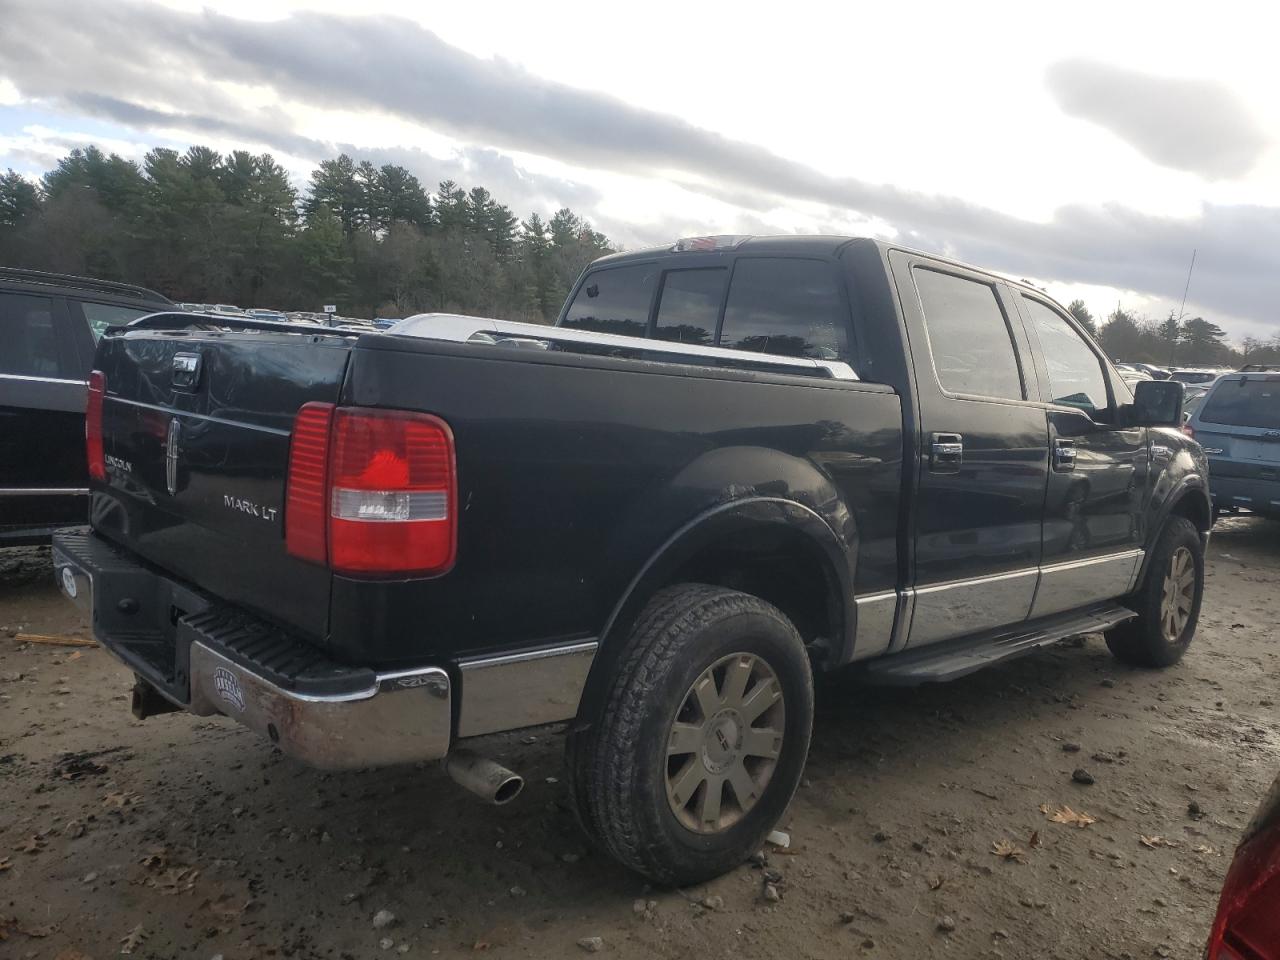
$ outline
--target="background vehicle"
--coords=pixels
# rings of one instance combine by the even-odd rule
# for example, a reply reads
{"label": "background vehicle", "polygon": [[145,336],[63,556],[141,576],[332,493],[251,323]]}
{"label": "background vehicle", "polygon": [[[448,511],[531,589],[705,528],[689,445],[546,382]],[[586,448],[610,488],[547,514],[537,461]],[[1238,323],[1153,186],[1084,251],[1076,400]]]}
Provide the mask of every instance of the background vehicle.
{"label": "background vehicle", "polygon": [[1244,509],[1275,518],[1280,518],[1280,373],[1274,372],[1248,372],[1223,375],[1194,410],[1187,422],[1187,429],[1202,445],[1208,458],[1214,507],[1218,511]]}
{"label": "background vehicle", "polygon": [[85,382],[92,363],[96,340],[110,324],[126,323],[143,315],[174,307],[168,299],[151,290],[125,284],[11,268],[0,268],[0,547],[46,541],[53,528],[87,521],[88,497],[84,444]]}
{"label": "background vehicle", "polygon": [[255,319],[282,322],[288,319],[287,315],[281,311],[271,309],[259,308],[251,308],[244,311],[244,314]]}
{"label": "background vehicle", "polygon": [[1219,371],[1204,369],[1178,369],[1171,372],[1169,379],[1183,383],[1189,386],[1211,383],[1220,375]]}
{"label": "background vehicle", "polygon": [[1278,777],[1246,829],[1227,873],[1205,956],[1207,960],[1272,960],[1280,955],[1280,853],[1280,777]]}
{"label": "background vehicle", "polygon": [[232,716],[294,756],[324,767],[372,766],[447,756],[454,777],[490,800],[508,799],[519,778],[466,754],[467,740],[494,732],[568,720],[571,788],[585,830],[624,864],[664,883],[686,883],[728,870],[757,848],[799,785],[813,718],[812,672],[858,663],[872,681],[903,684],[947,680],[1080,632],[1109,630],[1109,646],[1125,662],[1160,667],[1181,658],[1196,631],[1210,510],[1200,449],[1179,431],[1182,385],[1142,381],[1133,395],[1074,319],[1038,291],[962,265],[867,239],[716,237],[601,259],[578,280],[556,328],[444,315],[409,317],[387,333],[177,314],[152,316],[103,341],[88,406],[94,533],[58,535],[54,561],[64,591],[93,607],[96,636],[139,674],[138,715],[173,707]]}

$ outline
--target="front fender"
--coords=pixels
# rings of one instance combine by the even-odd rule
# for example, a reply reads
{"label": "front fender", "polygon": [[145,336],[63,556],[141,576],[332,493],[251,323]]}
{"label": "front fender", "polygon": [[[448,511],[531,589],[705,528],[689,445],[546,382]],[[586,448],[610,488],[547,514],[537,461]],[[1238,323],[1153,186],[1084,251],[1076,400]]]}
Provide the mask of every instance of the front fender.
{"label": "front fender", "polygon": [[1176,513],[1188,516],[1205,537],[1212,522],[1212,506],[1209,493],[1208,470],[1207,460],[1199,444],[1179,431],[1168,429],[1151,431],[1150,447],[1162,446],[1170,451],[1169,458],[1156,475],[1147,514],[1150,519],[1145,532],[1144,543],[1145,553],[1137,582],[1142,583],[1145,579],[1152,550],[1168,518]]}

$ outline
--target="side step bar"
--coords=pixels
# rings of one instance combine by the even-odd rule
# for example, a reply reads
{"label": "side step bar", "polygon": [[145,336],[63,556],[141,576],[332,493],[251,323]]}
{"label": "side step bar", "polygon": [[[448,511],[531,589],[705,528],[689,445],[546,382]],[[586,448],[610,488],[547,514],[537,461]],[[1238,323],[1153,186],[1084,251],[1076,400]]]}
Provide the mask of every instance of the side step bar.
{"label": "side step bar", "polygon": [[927,682],[943,682],[967,675],[993,663],[1016,657],[1076,635],[1103,631],[1136,616],[1135,612],[1116,603],[1109,602],[1086,609],[1018,625],[1015,629],[977,637],[965,638],[877,659],[867,664],[866,675],[870,681],[887,685],[914,685]]}

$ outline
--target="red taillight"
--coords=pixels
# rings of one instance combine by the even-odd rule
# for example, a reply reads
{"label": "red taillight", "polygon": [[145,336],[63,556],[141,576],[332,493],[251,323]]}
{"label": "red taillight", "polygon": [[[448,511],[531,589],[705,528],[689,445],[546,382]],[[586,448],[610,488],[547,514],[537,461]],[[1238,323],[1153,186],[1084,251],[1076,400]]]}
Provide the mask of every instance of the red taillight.
{"label": "red taillight", "polygon": [[1182,432],[1189,438],[1194,439],[1195,435],[1194,429],[1188,424],[1184,424],[1181,428]]}
{"label": "red taillight", "polygon": [[287,548],[291,554],[354,575],[434,575],[452,567],[456,550],[456,478],[452,432],[442,420],[427,414],[306,404],[295,421],[285,518]]}
{"label": "red taillight", "polygon": [[329,444],[333,405],[326,403],[308,403],[301,408],[296,416],[290,449],[285,516],[286,546],[289,553],[303,559],[322,565],[327,563],[328,476]]}
{"label": "red taillight", "polygon": [[1206,954],[1207,960],[1280,960],[1280,823],[1274,823],[1240,847],[1228,871]]}
{"label": "red taillight", "polygon": [[95,370],[89,374],[85,424],[86,454],[89,474],[92,479],[106,481],[106,470],[103,437],[103,404],[105,393],[105,376],[101,371]]}

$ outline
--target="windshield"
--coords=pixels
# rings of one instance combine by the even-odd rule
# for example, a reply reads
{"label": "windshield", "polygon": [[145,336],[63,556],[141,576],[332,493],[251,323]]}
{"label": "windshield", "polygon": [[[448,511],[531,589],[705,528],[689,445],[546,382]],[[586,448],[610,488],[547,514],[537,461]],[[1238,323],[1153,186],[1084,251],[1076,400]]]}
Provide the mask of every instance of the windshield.
{"label": "windshield", "polygon": [[1201,422],[1268,429],[1280,429],[1280,377],[1269,377],[1264,379],[1254,378],[1229,379],[1219,384],[1206,401],[1200,416]]}

